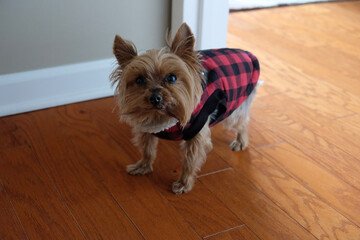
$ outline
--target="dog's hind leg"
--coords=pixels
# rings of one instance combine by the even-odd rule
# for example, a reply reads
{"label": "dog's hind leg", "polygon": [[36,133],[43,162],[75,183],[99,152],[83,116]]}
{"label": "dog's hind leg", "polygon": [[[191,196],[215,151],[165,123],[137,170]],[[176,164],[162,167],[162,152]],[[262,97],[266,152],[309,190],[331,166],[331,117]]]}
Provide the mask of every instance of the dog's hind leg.
{"label": "dog's hind leg", "polygon": [[248,145],[248,128],[250,117],[250,108],[254,98],[255,98],[256,94],[256,87],[251,94],[248,97],[241,105],[238,109],[237,109],[224,121],[223,125],[226,129],[235,131],[236,135],[236,137],[234,141],[230,144],[231,150],[236,151],[245,150]]}
{"label": "dog's hind leg", "polygon": [[247,112],[245,113],[239,117],[237,122],[233,127],[236,133],[236,138],[230,145],[231,149],[234,151],[240,151],[245,150],[248,145],[248,130],[249,116],[249,112]]}

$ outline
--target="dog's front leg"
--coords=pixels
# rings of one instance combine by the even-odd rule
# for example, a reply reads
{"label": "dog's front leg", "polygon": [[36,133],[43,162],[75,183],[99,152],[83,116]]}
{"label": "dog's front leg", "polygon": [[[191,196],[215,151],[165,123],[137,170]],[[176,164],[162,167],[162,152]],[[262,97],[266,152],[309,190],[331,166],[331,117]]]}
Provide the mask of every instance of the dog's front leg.
{"label": "dog's front leg", "polygon": [[207,123],[203,128],[193,139],[186,141],[182,143],[182,147],[184,148],[185,156],[182,168],[182,172],[180,177],[177,181],[173,183],[172,187],[172,191],[176,194],[180,194],[185,193],[189,191],[193,188],[196,176],[196,172],[199,170],[206,159],[206,154],[212,149],[212,145],[210,135],[210,130]]}
{"label": "dog's front leg", "polygon": [[147,173],[152,172],[153,168],[152,166],[154,161],[156,157],[156,151],[158,142],[158,138],[149,133],[134,133],[134,138],[133,140],[135,145],[138,146],[142,154],[142,158],[137,163],[128,165],[127,168],[127,172],[132,175],[143,175]]}

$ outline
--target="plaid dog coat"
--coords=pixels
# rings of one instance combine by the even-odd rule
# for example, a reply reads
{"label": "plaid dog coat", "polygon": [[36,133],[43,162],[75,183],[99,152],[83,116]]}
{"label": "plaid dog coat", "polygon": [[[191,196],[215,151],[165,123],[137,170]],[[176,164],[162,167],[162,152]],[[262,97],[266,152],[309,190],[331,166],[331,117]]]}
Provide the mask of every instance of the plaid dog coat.
{"label": "plaid dog coat", "polygon": [[259,76],[259,63],[256,57],[249,52],[237,49],[226,49],[214,49],[201,51],[199,52],[202,58],[202,67],[206,70],[205,77],[205,84],[203,93],[199,104],[195,107],[190,120],[183,129],[179,123],[168,129],[154,134],[158,137],[170,140],[190,140],[200,131],[207,121],[211,114],[210,127],[214,126],[232,114],[246,99],[250,95],[257,83]]}

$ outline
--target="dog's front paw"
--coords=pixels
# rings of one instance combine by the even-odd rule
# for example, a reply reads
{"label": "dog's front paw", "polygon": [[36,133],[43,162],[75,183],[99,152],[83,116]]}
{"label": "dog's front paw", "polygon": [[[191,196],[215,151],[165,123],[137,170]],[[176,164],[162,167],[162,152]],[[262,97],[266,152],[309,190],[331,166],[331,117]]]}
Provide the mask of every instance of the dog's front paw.
{"label": "dog's front paw", "polygon": [[235,140],[230,144],[230,148],[234,151],[241,151],[245,150],[247,146],[247,142],[241,143],[240,141],[236,140]]}
{"label": "dog's front paw", "polygon": [[152,167],[147,164],[144,164],[140,162],[137,163],[128,165],[127,166],[127,172],[131,175],[144,175],[150,172],[152,172]]}
{"label": "dog's front paw", "polygon": [[186,193],[190,191],[193,187],[193,184],[187,183],[189,184],[184,184],[183,182],[179,180],[179,181],[173,183],[172,188],[173,193],[178,194]]}
{"label": "dog's front paw", "polygon": [[185,192],[189,191],[182,182],[178,181],[176,182],[174,182],[172,186],[172,189],[173,193],[178,194],[187,193]]}

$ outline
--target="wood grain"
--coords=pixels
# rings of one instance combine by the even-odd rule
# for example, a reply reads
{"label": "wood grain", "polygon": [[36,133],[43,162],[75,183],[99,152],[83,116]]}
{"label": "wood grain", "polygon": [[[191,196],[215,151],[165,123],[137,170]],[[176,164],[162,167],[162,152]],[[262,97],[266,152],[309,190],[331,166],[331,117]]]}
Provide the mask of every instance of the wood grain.
{"label": "wood grain", "polygon": [[251,184],[240,175],[233,170],[228,170],[230,171],[221,172],[214,175],[209,175],[199,179],[208,189],[224,203],[258,236],[262,239],[317,239],[297,223],[262,193],[254,188]]}
{"label": "wood grain", "polygon": [[[162,193],[174,206],[201,236],[205,237],[223,230],[243,225],[243,220],[231,211],[203,185],[201,181],[196,181],[194,189],[189,194],[179,195],[174,195],[171,191],[162,189]],[[175,175],[168,170],[174,168],[170,161],[166,160],[170,157],[167,152],[163,150],[158,152],[158,160],[155,164],[154,169],[156,169],[153,175],[149,176],[152,181],[157,184],[164,184],[164,179],[166,179],[166,184],[169,185],[178,179],[181,168],[179,164],[176,168],[178,173]]]}
{"label": "wood grain", "polygon": [[227,160],[232,167],[243,177],[248,180],[267,196],[289,215],[315,236],[319,239],[324,238],[335,239],[340,236],[344,239],[355,239],[360,238],[360,229],[336,210],[328,206],[328,204],[320,199],[312,192],[281,169],[265,157],[261,155],[255,150],[249,149],[247,154],[243,154],[235,155]]}
{"label": "wood grain", "polygon": [[[156,191],[149,180],[145,177],[135,177],[127,174],[125,166],[133,161],[121,147],[108,136],[91,117],[88,111],[83,108],[81,104],[73,104],[57,110],[56,113],[59,125],[70,139],[74,145],[82,154],[87,156],[88,165],[93,168],[101,182],[104,182],[105,185],[130,218],[134,221],[146,239],[199,239],[196,233],[166,199]],[[130,140],[127,138],[123,138],[124,142]],[[158,225],[154,229],[154,221]],[[120,136],[124,137],[121,130]],[[116,119],[115,115],[111,116]]]}
{"label": "wood grain", "polygon": [[[359,177],[360,169],[360,160],[341,149],[336,145],[349,143],[350,147],[345,147],[349,150],[352,145],[353,153],[357,152],[356,143],[352,144],[350,139],[346,140],[344,137],[344,142],[340,142],[342,137],[336,137],[336,135],[342,133],[332,133],[323,129],[321,133],[320,127],[315,125],[321,124],[321,118],[313,114],[317,118],[310,118],[306,119],[306,114],[309,112],[297,111],[298,107],[290,98],[278,95],[272,97],[272,104],[262,110],[253,109],[254,115],[261,114],[261,118],[254,117],[254,122],[257,122],[262,125],[266,124],[267,128],[272,130],[276,135],[291,143],[300,149],[308,149],[305,153],[309,154],[314,162],[335,175],[344,180],[348,183],[360,189],[360,181]],[[337,140],[340,141],[336,144],[330,143]],[[330,141],[326,139],[331,137],[335,138]],[[316,124],[312,124],[314,119],[318,122]],[[284,102],[290,103],[287,107]],[[302,112],[299,117],[298,112]],[[309,129],[308,125],[312,126]]]}
{"label": "wood grain", "polygon": [[[175,147],[180,143],[165,141],[160,141],[157,157],[154,166],[154,172],[149,175],[149,180],[153,183],[155,187],[176,209],[193,227],[200,236],[204,237],[224,230],[244,224],[216,198],[200,183],[196,183],[195,187],[197,190],[185,195],[181,196],[174,195],[171,191],[171,184],[176,181],[180,173],[181,167],[181,150]],[[97,113],[93,116],[103,125],[104,129],[118,142],[129,155],[134,163],[139,157],[138,151],[134,145],[128,140],[132,138],[132,133],[127,125],[121,124],[111,111],[112,109],[113,99],[106,106],[104,101],[100,104],[95,102],[88,102],[86,107],[90,110]],[[216,164],[217,159],[212,159],[212,166],[222,169],[224,165],[228,168],[228,165],[223,164]],[[127,176],[128,181],[138,177]],[[126,163],[121,167],[125,168]],[[214,171],[214,169],[208,171]]]}
{"label": "wood grain", "polygon": [[54,109],[50,109],[37,112],[14,116],[15,123],[24,131],[27,140],[33,148],[40,163],[53,183],[82,230],[87,239],[102,238],[108,239],[113,238],[120,238],[141,239],[142,237],[130,220],[126,215],[118,204],[95,176],[88,164],[85,157],[79,154],[70,143],[69,139],[64,136],[61,130],[54,120],[58,117],[52,113]]}
{"label": "wood grain", "polygon": [[0,239],[10,239],[8,240],[26,239],[28,238],[25,232],[24,232],[20,222],[19,221],[15,211],[8,198],[7,194],[3,185],[1,181],[0,184]]}
{"label": "wood grain", "polygon": [[255,240],[259,239],[256,235],[249,230],[246,226],[244,226],[228,231],[227,231],[204,239],[215,240]]}
{"label": "wood grain", "polygon": [[[48,178],[39,165],[36,159],[28,146],[24,146],[0,151],[0,177],[5,189],[9,196],[27,235],[31,239],[84,239],[80,229],[77,225],[56,191],[48,180]],[[21,177],[17,176],[21,172]]]}
{"label": "wood grain", "polygon": [[[258,11],[236,13],[230,14],[229,25],[228,44],[233,47],[248,49],[254,51],[261,61],[261,76],[265,81],[265,86],[269,85],[288,95],[311,108],[326,116],[344,116],[348,112],[359,112],[359,87],[354,81],[359,73],[352,65],[359,62],[359,55],[357,54],[360,50],[359,43],[359,37],[356,33],[360,28],[354,24],[354,18],[349,15],[340,15],[342,21],[324,16],[324,14],[337,14],[326,8],[332,4],[325,4],[320,7],[308,6],[300,6],[295,9],[297,14],[293,14],[291,8],[280,8],[269,11],[262,10]],[[354,6],[359,3],[345,3],[339,5],[343,6],[348,4]],[[262,40],[258,41],[258,36],[262,36]],[[250,30],[247,26],[251,26]]]}
{"label": "wood grain", "polygon": [[[323,7],[309,6],[300,6],[297,8],[278,8],[273,11],[265,11],[265,10],[242,13],[231,14],[229,20],[229,31],[247,42],[246,46],[241,46],[242,48],[253,49],[269,52],[274,58],[283,59],[286,63],[284,66],[292,65],[301,67],[301,71],[308,75],[316,77],[318,79],[325,79],[329,82],[358,96],[360,95],[360,86],[353,84],[353,79],[360,77],[357,69],[350,66],[359,61],[354,53],[359,52],[358,35],[359,25],[354,23],[354,17],[350,14],[341,14],[328,8],[331,4],[328,5]],[[347,44],[352,46],[352,55],[343,51],[342,46]],[[359,5],[356,1],[355,3],[343,3],[338,5],[344,6],[348,5],[353,6]],[[338,14],[342,21],[325,16],[334,16]],[[251,25],[251,30],[242,27],[245,25]],[[230,26],[237,28],[239,32],[234,32]],[[232,46],[237,42],[233,40],[228,44]],[[296,15],[291,11],[296,11]],[[258,40],[261,35],[261,41]]]}
{"label": "wood grain", "polygon": [[[298,103],[306,106],[314,110],[318,113],[326,117],[333,118],[344,116],[346,116],[355,112],[359,113],[360,109],[360,100],[359,96],[348,91],[344,90],[340,87],[329,83],[325,79],[314,76],[303,72],[302,66],[289,64],[286,60],[276,57],[267,49],[261,50],[259,46],[255,46],[250,45],[247,49],[256,49],[255,53],[261,61],[261,73],[260,78],[264,80],[264,87],[268,85],[278,89],[279,93],[283,93],[298,101]],[[229,34],[229,39],[234,38],[231,43],[232,46],[242,48],[248,44],[246,39],[240,39]],[[242,34],[240,32],[234,31],[238,34]]]}
{"label": "wood grain", "polygon": [[[351,115],[345,118],[340,118],[339,121],[329,119],[321,116],[310,109],[299,104],[286,96],[278,95],[272,99],[271,106],[268,105],[263,112],[270,116],[271,115],[270,111],[278,113],[283,112],[287,117],[299,122],[314,133],[322,138],[329,143],[344,151],[349,154],[354,158],[360,155],[360,141],[353,141],[354,137],[356,139],[360,134],[360,128],[356,122],[358,121],[350,121],[353,119],[359,119],[358,115]],[[290,104],[284,105],[283,103],[285,101]],[[267,121],[267,116],[262,120]],[[345,123],[348,121],[352,123]],[[284,122],[278,122],[281,124]]]}
{"label": "wood grain", "polygon": [[11,117],[2,117],[4,118],[0,118],[0,149],[4,149],[7,148],[20,146],[25,144],[24,138],[21,135],[21,133],[13,121]]}
{"label": "wood grain", "polygon": [[[340,137],[341,135],[349,140],[347,141],[351,141],[352,143],[350,147],[354,145],[359,147],[360,143],[355,139],[360,139],[360,115],[355,115],[340,119],[331,122],[330,126],[328,126],[328,130],[333,127],[336,127],[336,131]],[[343,147],[346,144],[342,144]],[[360,154],[356,155],[359,156]]]}
{"label": "wood grain", "polygon": [[318,196],[325,202],[344,215],[358,226],[360,225],[360,191],[344,182],[340,179],[317,165],[308,157],[298,149],[286,143],[281,144],[270,147],[257,150],[266,156],[274,162],[279,167],[288,173],[294,178],[305,186]]}
{"label": "wood grain", "polygon": [[[293,218],[305,228],[318,238],[327,237],[330,239],[335,239],[340,236],[345,239],[355,239],[360,238],[360,229],[353,223],[347,219],[335,209],[329,207],[327,202],[320,199],[313,192],[302,185],[270,160],[259,154],[255,149],[251,148],[246,151],[232,154],[228,154],[220,148],[215,147],[215,151],[221,156],[242,176],[248,180],[258,188],[258,190],[262,191]],[[271,149],[280,146],[284,144],[278,143],[260,149],[259,151],[267,152]],[[218,142],[227,142],[227,134],[218,134]],[[324,178],[318,185],[325,184],[328,178]],[[276,139],[276,136],[272,136],[268,132],[268,139]],[[360,197],[359,193],[355,190],[353,194]],[[299,161],[299,165],[293,166],[294,169],[301,166]],[[358,202],[352,202],[354,207]],[[349,199],[344,199],[345,202],[349,202]],[[300,179],[304,180],[303,175]],[[323,199],[327,197],[323,196]],[[278,157],[273,158],[278,159]]]}

